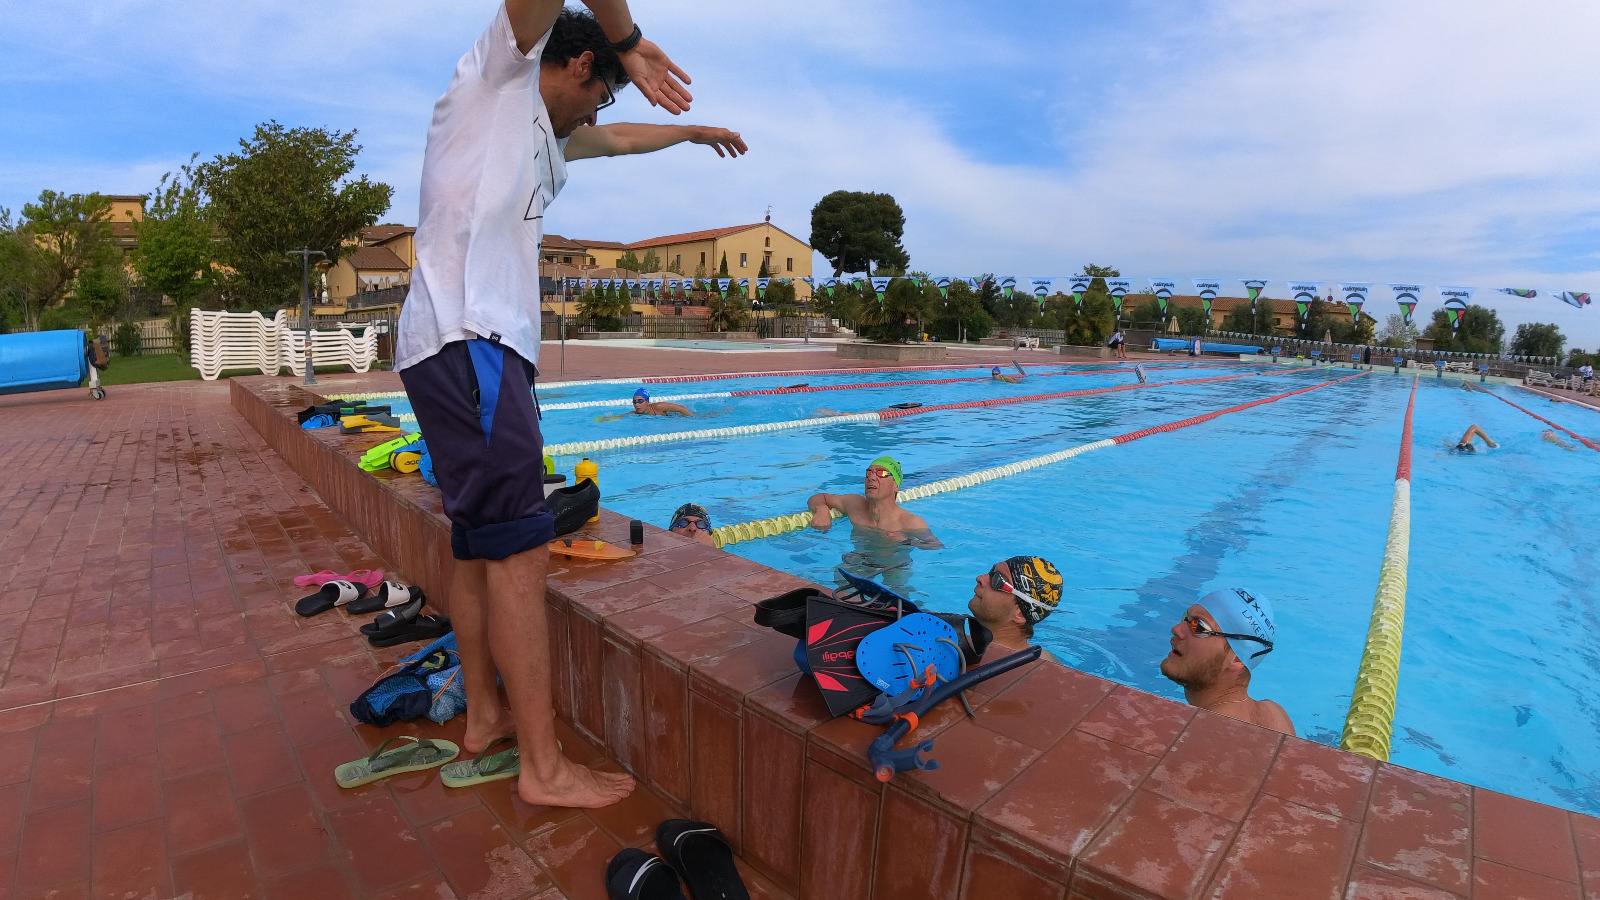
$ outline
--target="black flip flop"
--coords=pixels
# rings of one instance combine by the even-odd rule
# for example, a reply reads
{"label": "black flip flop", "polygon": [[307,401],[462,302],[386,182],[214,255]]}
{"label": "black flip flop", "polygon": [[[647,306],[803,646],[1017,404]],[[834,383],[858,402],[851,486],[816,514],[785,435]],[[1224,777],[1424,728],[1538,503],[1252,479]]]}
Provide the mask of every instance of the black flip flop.
{"label": "black flip flop", "polygon": [[660,824],[656,832],[656,844],[663,857],[686,883],[692,900],[750,900],[750,896],[736,868],[732,850],[722,833],[712,824],[682,819],[669,819]]}
{"label": "black flip flop", "polygon": [[451,621],[447,617],[423,615],[410,620],[406,624],[383,635],[368,635],[369,644],[374,647],[387,647],[410,642],[435,640],[451,632],[453,628]]}
{"label": "black flip flop", "polygon": [[374,594],[348,604],[346,608],[347,612],[353,615],[362,615],[402,606],[417,598],[426,597],[421,588],[408,586],[393,581],[385,581],[379,585]]}
{"label": "black flip flop", "polygon": [[367,591],[366,584],[344,580],[326,582],[318,591],[297,601],[295,610],[301,617],[311,617],[364,597]]}
{"label": "black flip flop", "polygon": [[408,627],[410,623],[417,619],[425,603],[425,598],[419,594],[415,596],[406,604],[383,613],[370,623],[360,626],[360,631],[370,637],[383,638],[396,631]]}
{"label": "black flip flop", "polygon": [[604,879],[609,900],[686,900],[679,886],[678,878],[661,857],[630,847],[618,852],[607,865]]}

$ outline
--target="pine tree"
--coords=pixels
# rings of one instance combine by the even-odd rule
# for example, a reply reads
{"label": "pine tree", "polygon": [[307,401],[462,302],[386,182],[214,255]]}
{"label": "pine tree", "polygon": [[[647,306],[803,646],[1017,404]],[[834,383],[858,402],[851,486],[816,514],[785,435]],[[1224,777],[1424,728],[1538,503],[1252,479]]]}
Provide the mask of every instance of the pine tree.
{"label": "pine tree", "polygon": [[769,277],[770,275],[768,264],[768,258],[764,255],[756,277]]}
{"label": "pine tree", "polygon": [[724,251],[722,255],[718,270],[718,277],[729,277],[729,272],[726,251]]}

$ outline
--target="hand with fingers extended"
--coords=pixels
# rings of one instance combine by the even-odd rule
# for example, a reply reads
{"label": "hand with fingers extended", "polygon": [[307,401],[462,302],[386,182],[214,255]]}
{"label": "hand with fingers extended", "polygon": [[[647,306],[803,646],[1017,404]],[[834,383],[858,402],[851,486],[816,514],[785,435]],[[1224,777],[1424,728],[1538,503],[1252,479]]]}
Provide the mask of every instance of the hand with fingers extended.
{"label": "hand with fingers extended", "polygon": [[723,128],[707,126],[697,126],[689,140],[693,143],[712,146],[720,157],[737,157],[748,152],[748,148],[739,133]]}
{"label": "hand with fingers extended", "polygon": [[675,115],[687,111],[693,98],[684,86],[693,80],[668,57],[658,45],[647,39],[641,39],[633,49],[621,54],[621,60],[630,80],[652,105],[659,106]]}

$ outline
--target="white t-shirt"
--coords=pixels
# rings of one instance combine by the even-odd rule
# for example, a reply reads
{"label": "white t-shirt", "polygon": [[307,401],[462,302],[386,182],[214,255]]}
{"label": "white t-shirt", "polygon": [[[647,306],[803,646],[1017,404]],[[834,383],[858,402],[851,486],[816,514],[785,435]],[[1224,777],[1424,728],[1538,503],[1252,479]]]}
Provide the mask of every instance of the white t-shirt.
{"label": "white t-shirt", "polygon": [[564,140],[556,140],[539,88],[539,60],[550,33],[545,33],[526,56],[519,51],[503,4],[489,28],[461,59],[446,92],[436,104],[427,139],[420,190],[420,217],[415,239],[417,260],[399,324],[395,370],[400,370],[434,356],[445,344],[475,336],[496,340],[536,364],[540,337],[539,255],[544,209],[565,183]]}

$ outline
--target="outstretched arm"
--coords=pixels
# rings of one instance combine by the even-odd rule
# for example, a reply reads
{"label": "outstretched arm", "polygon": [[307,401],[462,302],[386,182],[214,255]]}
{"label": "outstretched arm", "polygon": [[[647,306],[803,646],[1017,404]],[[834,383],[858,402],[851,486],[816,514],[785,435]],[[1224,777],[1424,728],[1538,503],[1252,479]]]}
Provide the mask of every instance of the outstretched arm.
{"label": "outstretched arm", "polygon": [[747,151],[747,146],[738,133],[722,128],[707,126],[686,126],[622,123],[598,126],[580,126],[574,130],[566,146],[564,155],[567,160],[649,153],[684,142],[711,145],[720,156],[739,156]]}
{"label": "outstretched arm", "polygon": [[[660,106],[676,115],[688,109],[692,98],[684,85],[691,82],[690,77],[680,68],[652,41],[641,39],[633,49],[620,55],[629,78],[652,105]],[[504,0],[519,50],[525,55],[552,26],[563,5],[563,0]],[[632,34],[635,24],[625,0],[583,0],[601,26],[608,40],[614,43],[623,41]]]}

